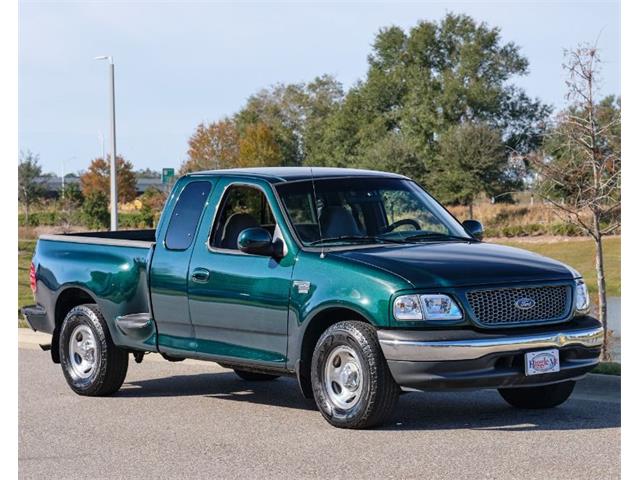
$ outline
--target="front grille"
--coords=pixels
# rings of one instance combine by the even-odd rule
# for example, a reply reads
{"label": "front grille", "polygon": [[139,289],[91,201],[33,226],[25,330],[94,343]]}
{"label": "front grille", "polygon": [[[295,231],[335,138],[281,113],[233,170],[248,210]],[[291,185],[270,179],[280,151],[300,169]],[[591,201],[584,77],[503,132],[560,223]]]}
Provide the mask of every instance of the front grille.
{"label": "front grille", "polygon": [[516,288],[506,288],[486,290],[474,290],[466,292],[466,298],[470,305],[477,322],[486,326],[515,325],[522,323],[547,322],[559,321],[568,316],[571,305],[571,287],[566,285],[551,286]]}

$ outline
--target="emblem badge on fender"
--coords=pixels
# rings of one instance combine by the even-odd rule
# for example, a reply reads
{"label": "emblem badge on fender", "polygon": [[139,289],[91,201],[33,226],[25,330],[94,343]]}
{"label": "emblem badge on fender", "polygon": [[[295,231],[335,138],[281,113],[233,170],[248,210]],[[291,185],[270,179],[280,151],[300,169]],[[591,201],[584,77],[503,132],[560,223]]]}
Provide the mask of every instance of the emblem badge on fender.
{"label": "emblem badge on fender", "polygon": [[295,280],[293,282],[293,286],[297,288],[299,294],[306,294],[309,292],[311,284],[309,281],[305,281]]}

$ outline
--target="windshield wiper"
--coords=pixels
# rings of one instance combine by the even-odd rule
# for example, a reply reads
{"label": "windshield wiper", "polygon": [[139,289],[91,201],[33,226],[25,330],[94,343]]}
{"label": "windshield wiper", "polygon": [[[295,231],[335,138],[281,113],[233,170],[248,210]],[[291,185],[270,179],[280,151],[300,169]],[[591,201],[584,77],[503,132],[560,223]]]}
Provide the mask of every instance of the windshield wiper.
{"label": "windshield wiper", "polygon": [[447,234],[438,232],[430,232],[409,236],[404,238],[405,241],[424,240],[428,240],[432,239],[437,240],[456,240],[468,242],[477,242],[478,240],[472,237],[466,237],[454,235]]}
{"label": "windshield wiper", "polygon": [[407,243],[403,240],[392,239],[376,236],[348,235],[344,235],[340,236],[324,238],[309,243],[309,245],[316,245],[321,243],[330,242],[348,241],[351,242],[362,242],[366,243],[370,242],[379,243],[389,243],[398,244]]}

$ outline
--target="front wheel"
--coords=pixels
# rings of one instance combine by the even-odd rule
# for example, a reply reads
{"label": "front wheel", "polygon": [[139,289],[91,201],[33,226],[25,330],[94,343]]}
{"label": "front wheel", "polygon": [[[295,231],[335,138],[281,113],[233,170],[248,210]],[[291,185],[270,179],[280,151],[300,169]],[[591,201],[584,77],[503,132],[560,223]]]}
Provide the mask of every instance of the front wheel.
{"label": "front wheel", "polygon": [[358,429],[371,427],[382,423],[389,418],[397,402],[400,390],[392,377],[378,342],[375,329],[370,325],[363,322],[353,321],[344,321],[335,324],[327,329],[318,341],[313,354],[312,362],[311,379],[315,401],[323,416],[331,425],[342,428]]}
{"label": "front wheel", "polygon": [[541,386],[498,389],[500,394],[506,402],[515,407],[529,409],[542,409],[555,407],[565,402],[571,395],[575,385],[576,381],[567,381],[554,384]]}
{"label": "front wheel", "polygon": [[67,382],[73,391],[80,395],[93,396],[102,396],[109,395],[118,391],[124,381],[128,366],[128,353],[115,345],[111,338],[105,321],[97,306],[93,304],[85,304],[73,308],[64,319],[60,333],[59,346],[60,362]]}

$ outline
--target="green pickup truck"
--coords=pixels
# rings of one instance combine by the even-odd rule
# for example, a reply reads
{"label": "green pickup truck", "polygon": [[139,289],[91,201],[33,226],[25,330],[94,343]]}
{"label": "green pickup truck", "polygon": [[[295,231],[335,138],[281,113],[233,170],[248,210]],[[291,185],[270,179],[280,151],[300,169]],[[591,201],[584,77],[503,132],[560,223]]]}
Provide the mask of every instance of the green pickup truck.
{"label": "green pickup truck", "polygon": [[590,316],[589,294],[579,273],[564,264],[527,251],[483,242],[481,223],[471,220],[460,223],[418,184],[403,176],[380,172],[346,169],[283,167],[198,172],[179,178],[170,194],[156,230],[77,233],[40,236],[29,274],[36,304],[22,310],[32,329],[52,334],[50,348],[52,360],[60,364],[68,384],[77,394],[95,396],[117,393],[125,379],[130,355],[139,363],[147,352],[157,352],[170,362],[188,358],[215,361],[249,382],[273,380],[283,375],[296,376],[303,396],[314,399],[325,420],[339,428],[367,428],[388,420],[401,392],[413,390],[495,388],[508,403],[519,408],[549,408],[566,401],[578,380],[598,364],[604,331],[598,320]]}

